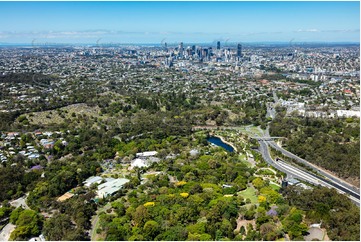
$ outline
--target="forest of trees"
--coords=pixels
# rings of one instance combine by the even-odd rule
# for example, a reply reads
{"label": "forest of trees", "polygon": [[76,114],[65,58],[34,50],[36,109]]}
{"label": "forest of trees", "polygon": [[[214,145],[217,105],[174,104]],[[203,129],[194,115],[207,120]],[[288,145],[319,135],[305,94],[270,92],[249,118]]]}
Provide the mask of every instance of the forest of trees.
{"label": "forest of trees", "polygon": [[359,241],[360,237],[360,209],[352,203],[350,199],[345,199],[344,195],[339,194],[336,190],[323,187],[317,187],[312,190],[307,190],[293,186],[286,189],[283,193],[286,200],[290,206],[294,206],[306,212],[306,218],[312,223],[319,223],[322,221],[322,227],[326,227],[329,238],[333,241]]}

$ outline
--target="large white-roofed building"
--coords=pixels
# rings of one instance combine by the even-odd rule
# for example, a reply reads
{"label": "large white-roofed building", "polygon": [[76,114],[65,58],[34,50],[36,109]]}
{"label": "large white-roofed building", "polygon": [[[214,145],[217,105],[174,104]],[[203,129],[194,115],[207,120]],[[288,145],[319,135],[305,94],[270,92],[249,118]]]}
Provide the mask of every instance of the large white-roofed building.
{"label": "large white-roofed building", "polygon": [[90,177],[86,180],[83,182],[84,186],[89,187],[93,184],[96,183],[100,184],[102,182],[103,178],[99,176],[92,176]]}
{"label": "large white-roofed building", "polygon": [[129,183],[129,179],[122,178],[118,179],[108,179],[110,180],[98,186],[97,197],[102,198],[104,198],[110,195],[112,195],[116,192],[120,190],[128,181]]}

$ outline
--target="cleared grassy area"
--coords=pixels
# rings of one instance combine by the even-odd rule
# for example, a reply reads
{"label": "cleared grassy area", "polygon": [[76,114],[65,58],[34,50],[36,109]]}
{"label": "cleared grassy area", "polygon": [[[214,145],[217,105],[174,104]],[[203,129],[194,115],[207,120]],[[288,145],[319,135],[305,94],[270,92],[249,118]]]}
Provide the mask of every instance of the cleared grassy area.
{"label": "cleared grassy area", "polygon": [[279,191],[279,190],[281,187],[271,183],[270,186],[271,188],[272,186],[272,189],[276,190],[274,191]]}
{"label": "cleared grassy area", "polygon": [[252,187],[247,187],[247,189],[243,191],[240,191],[238,194],[242,196],[245,199],[249,198],[252,204],[254,204],[258,203],[258,198],[256,194],[256,189]]}
{"label": "cleared grassy area", "polygon": [[246,154],[242,153],[239,155],[239,159],[241,159],[243,161],[247,161],[247,157]]}
{"label": "cleared grassy area", "polygon": [[242,154],[242,152],[239,156],[239,158],[241,161],[243,163],[247,165],[247,167],[252,167],[253,165],[249,162],[247,157],[246,154]]}
{"label": "cleared grassy area", "polygon": [[259,129],[257,126],[248,125],[246,126],[241,126],[234,129],[241,131],[239,132],[241,132],[251,136],[257,135],[259,136],[263,136],[263,134]]}
{"label": "cleared grassy area", "polygon": [[247,129],[249,130],[253,133],[258,134],[256,135],[262,136],[263,134],[259,129],[259,128],[255,126],[251,126]]}
{"label": "cleared grassy area", "polygon": [[37,112],[26,114],[25,115],[31,124],[49,124],[54,123],[59,124],[65,121],[65,119],[69,119],[72,120],[76,119],[79,115],[81,116],[86,115],[86,116],[99,118],[100,108],[96,106],[94,107],[87,106],[86,104],[75,104],[53,110],[50,110],[41,112]]}

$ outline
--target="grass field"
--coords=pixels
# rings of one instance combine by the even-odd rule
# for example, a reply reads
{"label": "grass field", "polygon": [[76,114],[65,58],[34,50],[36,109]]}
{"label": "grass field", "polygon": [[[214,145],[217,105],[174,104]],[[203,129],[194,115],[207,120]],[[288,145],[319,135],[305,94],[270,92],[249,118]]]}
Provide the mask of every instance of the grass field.
{"label": "grass field", "polygon": [[249,198],[250,199],[252,204],[254,204],[258,203],[258,197],[256,195],[256,189],[255,189],[252,187],[247,187],[247,189],[243,191],[240,191],[238,194],[242,196],[245,199]]}
{"label": "grass field", "polygon": [[86,115],[92,117],[100,117],[99,112],[100,114],[100,108],[98,107],[90,107],[85,104],[74,104],[59,109],[57,110],[52,110],[40,112],[25,114],[26,118],[27,117],[31,124],[40,124],[45,125],[53,123],[59,124],[63,122],[64,122],[65,119],[76,119],[77,114],[78,115]]}
{"label": "grass field", "polygon": [[246,154],[241,153],[239,156],[239,158],[243,163],[247,165],[247,167],[252,167],[253,165],[249,162],[247,157]]}
{"label": "grass field", "polygon": [[279,191],[279,190],[281,187],[271,183],[270,186],[271,188],[272,186],[272,189],[276,190],[274,191]]}
{"label": "grass field", "polygon": [[240,131],[241,131],[241,132],[251,136],[257,135],[259,136],[263,136],[263,134],[258,128],[258,127],[250,125],[248,126],[242,126],[236,129]]}
{"label": "grass field", "polygon": [[262,136],[263,135],[258,128],[259,127],[251,126],[247,129],[253,133],[258,134],[256,135]]}

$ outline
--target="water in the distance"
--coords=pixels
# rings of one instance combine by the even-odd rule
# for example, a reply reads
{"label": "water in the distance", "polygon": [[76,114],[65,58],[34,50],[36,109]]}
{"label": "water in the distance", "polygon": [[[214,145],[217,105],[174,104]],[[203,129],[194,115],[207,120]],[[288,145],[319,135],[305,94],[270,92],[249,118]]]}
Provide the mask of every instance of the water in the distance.
{"label": "water in the distance", "polygon": [[233,147],[223,142],[220,138],[216,137],[212,137],[214,136],[207,138],[207,141],[211,143],[221,147],[225,149],[230,152],[233,152],[234,151]]}

